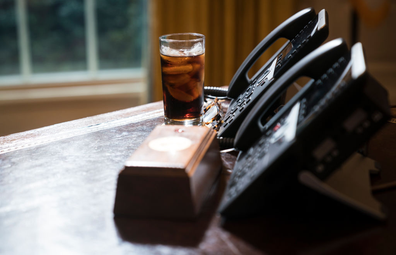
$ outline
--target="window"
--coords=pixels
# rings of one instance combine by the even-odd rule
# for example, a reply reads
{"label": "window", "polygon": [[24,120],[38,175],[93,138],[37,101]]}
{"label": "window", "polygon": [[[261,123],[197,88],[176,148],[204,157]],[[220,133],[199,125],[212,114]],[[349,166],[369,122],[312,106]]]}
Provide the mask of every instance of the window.
{"label": "window", "polygon": [[[66,0],[0,0],[0,89],[5,87],[10,88],[16,85],[30,87],[34,85],[55,87],[60,84],[64,86],[72,84],[74,86],[82,82],[85,86],[90,82],[104,84],[106,80],[118,84],[118,93],[123,80],[126,80],[124,88],[135,91],[146,91],[144,83],[146,71],[144,65],[147,28],[147,8],[145,0]],[[134,83],[135,88],[131,88],[130,83]],[[140,90],[135,89],[140,86]]]}
{"label": "window", "polygon": [[0,46],[0,75],[5,75],[9,74],[11,75],[19,73],[18,50],[18,39],[17,35],[16,14],[14,5],[13,0],[0,0]]}

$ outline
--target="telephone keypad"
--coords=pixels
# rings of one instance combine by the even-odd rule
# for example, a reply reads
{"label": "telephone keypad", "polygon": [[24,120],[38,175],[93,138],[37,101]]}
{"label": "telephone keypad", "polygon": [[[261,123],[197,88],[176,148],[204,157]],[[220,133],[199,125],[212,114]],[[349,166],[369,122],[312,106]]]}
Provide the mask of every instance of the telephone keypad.
{"label": "telephone keypad", "polygon": [[259,161],[267,154],[269,146],[269,142],[267,136],[263,136],[255,146],[250,148],[241,158],[238,162],[238,164],[234,167],[234,171],[228,185],[229,185],[227,195],[228,199],[230,199],[238,194],[238,192],[244,188],[244,186],[257,176],[260,168],[255,166],[260,165]]}
{"label": "telephone keypad", "polygon": [[[317,22],[317,18],[315,18],[306,25],[290,40],[291,48],[289,51],[282,52],[277,56],[275,58],[276,64],[273,71],[269,67],[256,76],[250,83],[250,84],[237,99],[235,99],[231,102],[230,109],[226,114],[225,118],[230,116],[233,118],[225,119],[219,131],[219,136],[224,136],[235,135],[235,130],[246,115],[248,110],[253,104],[281,73],[282,67],[305,47],[309,47],[309,42],[313,35],[312,30],[314,29]],[[274,72],[272,79],[268,79],[267,77],[270,72]],[[235,121],[232,125],[229,122]]]}
{"label": "telephone keypad", "polygon": [[[335,82],[341,74],[346,66],[347,62],[343,56],[338,61],[321,76],[321,78],[315,81],[315,86],[327,86],[327,84]],[[325,96],[312,107],[312,113],[315,113],[324,109],[334,97],[334,96],[340,92],[340,90],[344,88],[346,83],[345,81],[341,81],[339,85],[332,88],[330,92],[329,90],[326,96]],[[306,116],[311,113],[307,109],[307,98],[303,98],[300,102],[300,109],[298,121],[300,122],[304,120]]]}

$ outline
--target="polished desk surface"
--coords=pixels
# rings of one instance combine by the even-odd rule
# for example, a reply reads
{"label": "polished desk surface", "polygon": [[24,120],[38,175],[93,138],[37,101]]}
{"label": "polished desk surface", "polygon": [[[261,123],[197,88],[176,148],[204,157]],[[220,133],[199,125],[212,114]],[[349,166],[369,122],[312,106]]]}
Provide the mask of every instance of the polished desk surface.
{"label": "polished desk surface", "polygon": [[[313,211],[297,212],[295,207],[260,217],[223,223],[216,210],[226,183],[235,160],[235,153],[221,153],[224,167],[218,183],[207,200],[202,213],[196,221],[185,221],[120,218],[114,218],[113,211],[117,176],[125,161],[148,135],[155,126],[163,123],[162,103],[158,102],[124,110],[73,121],[6,136],[0,138],[0,254],[342,254],[396,254],[396,190],[389,189],[376,192],[375,197],[385,205],[390,213],[386,222],[377,222],[357,214],[345,214],[335,206],[328,208],[329,214],[324,214]],[[396,124],[390,123],[369,142],[369,156],[382,164],[381,174],[372,177],[372,185],[382,185],[396,180]]]}

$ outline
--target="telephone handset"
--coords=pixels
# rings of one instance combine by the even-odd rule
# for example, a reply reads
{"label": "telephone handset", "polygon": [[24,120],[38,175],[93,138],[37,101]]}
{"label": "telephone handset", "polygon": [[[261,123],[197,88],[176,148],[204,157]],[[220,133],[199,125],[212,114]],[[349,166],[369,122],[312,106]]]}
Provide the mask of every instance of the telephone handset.
{"label": "telephone handset", "polygon": [[[259,127],[253,130],[251,125],[243,125],[236,136],[236,147],[243,149],[238,157],[218,212],[225,218],[234,218],[250,216],[265,211],[275,203],[284,201],[277,196],[281,193],[284,200],[297,190],[301,190],[307,186],[354,208],[380,219],[385,217],[378,203],[368,195],[370,202],[354,200],[337,191],[333,192],[329,185],[350,156],[385,124],[390,114],[387,91],[367,73],[362,46],[359,42],[347,52],[345,42],[341,39],[336,39],[315,50],[287,72],[273,86],[273,92],[279,92],[301,75],[310,75],[313,79],[309,82],[267,123],[262,122],[261,118],[271,99],[276,97],[262,97],[247,118],[250,123]],[[254,139],[245,144],[243,140],[250,136],[254,130]],[[360,188],[360,184],[349,188]],[[353,191],[348,195],[360,194]]]}
{"label": "telephone handset", "polygon": [[[249,55],[237,71],[230,83],[227,93],[227,97],[232,99],[226,114],[224,115],[223,122],[218,132],[218,136],[223,137],[234,137],[239,127],[243,120],[260,97],[273,83],[277,79],[292,66],[305,56],[324,42],[328,35],[328,24],[326,11],[323,9],[316,15],[314,9],[308,8],[297,13],[285,21],[264,38]],[[289,39],[250,80],[247,73],[260,56],[279,38]]]}
{"label": "telephone handset", "polygon": [[[266,132],[268,128],[275,120],[266,122],[272,104],[276,103],[278,96],[286,91],[291,84],[300,77],[306,76],[316,80],[320,79],[325,73],[329,67],[329,64],[334,64],[337,60],[348,52],[348,48],[345,41],[342,39],[336,39],[325,44],[313,52],[307,57],[303,59],[296,65],[291,68],[287,73],[288,74],[281,77],[269,88],[252,109],[241,125],[235,137],[234,143],[234,147],[243,151],[249,148],[255,140],[258,133]],[[309,86],[305,85],[303,89],[299,93],[303,93]],[[297,94],[292,100],[298,98]]]}

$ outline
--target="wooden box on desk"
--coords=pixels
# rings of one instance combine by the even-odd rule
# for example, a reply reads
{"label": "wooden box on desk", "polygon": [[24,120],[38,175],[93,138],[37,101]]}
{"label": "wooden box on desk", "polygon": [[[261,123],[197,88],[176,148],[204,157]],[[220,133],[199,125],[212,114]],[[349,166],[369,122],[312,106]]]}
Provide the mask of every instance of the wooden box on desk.
{"label": "wooden box on desk", "polygon": [[215,132],[209,128],[194,126],[189,127],[179,126],[157,126],[142,144],[125,163],[125,168],[119,173],[114,210],[116,216],[126,216],[152,218],[165,218],[192,219],[197,216],[203,203],[216,179],[222,167],[218,143]]}

